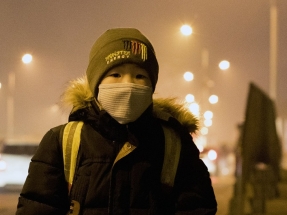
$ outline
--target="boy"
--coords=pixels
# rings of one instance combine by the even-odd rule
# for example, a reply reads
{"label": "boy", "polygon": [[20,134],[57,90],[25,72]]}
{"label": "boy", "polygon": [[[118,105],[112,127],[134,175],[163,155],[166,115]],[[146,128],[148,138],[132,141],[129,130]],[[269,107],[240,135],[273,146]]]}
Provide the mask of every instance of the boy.
{"label": "boy", "polygon": [[[171,100],[153,100],[152,96],[155,89],[158,77],[158,65],[154,50],[148,39],[136,29],[128,28],[109,29],[97,39],[91,50],[88,68],[85,77],[72,82],[64,97],[65,101],[73,105],[73,109],[69,117],[70,122],[84,122],[78,137],[80,145],[76,161],[75,175],[70,181],[65,178],[63,155],[63,131],[65,124],[52,129],[43,138],[36,153],[32,159],[28,175],[19,199],[16,215],[75,214],[91,215],[96,214],[138,215],[147,214],[155,215],[182,214],[215,214],[217,206],[207,168],[199,158],[199,153],[190,134],[197,131],[197,120],[193,115]],[[71,187],[67,188],[66,180],[70,182]]]}

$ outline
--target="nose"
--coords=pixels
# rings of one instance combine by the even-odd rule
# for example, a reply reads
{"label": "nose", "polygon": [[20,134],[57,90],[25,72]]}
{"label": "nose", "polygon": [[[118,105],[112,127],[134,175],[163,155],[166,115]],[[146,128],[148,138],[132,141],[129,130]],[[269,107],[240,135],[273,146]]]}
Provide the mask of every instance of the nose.
{"label": "nose", "polygon": [[135,83],[133,78],[131,74],[125,74],[122,79],[122,82],[125,83]]}

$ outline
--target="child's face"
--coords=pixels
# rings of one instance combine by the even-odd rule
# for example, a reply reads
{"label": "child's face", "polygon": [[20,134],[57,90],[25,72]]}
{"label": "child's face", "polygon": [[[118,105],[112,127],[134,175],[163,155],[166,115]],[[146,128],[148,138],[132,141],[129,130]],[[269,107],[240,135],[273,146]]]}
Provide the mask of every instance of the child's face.
{"label": "child's face", "polygon": [[152,87],[151,81],[149,77],[148,72],[144,69],[135,64],[123,64],[113,68],[109,71],[107,73],[104,77],[101,82],[101,84],[124,83],[133,83]]}

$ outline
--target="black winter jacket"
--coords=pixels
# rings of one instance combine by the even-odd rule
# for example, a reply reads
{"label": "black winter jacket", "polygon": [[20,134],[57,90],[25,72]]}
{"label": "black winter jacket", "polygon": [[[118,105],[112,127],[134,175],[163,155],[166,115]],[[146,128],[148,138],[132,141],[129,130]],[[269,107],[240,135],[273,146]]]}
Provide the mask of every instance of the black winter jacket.
{"label": "black winter jacket", "polygon": [[[54,128],[47,132],[40,144],[36,153],[33,157],[29,169],[29,173],[20,196],[17,208],[16,215],[64,215],[69,211],[70,199],[75,200],[80,203],[80,215],[143,215],[194,214],[198,215],[203,214],[215,214],[217,206],[208,171],[205,165],[199,157],[199,152],[196,147],[189,132],[193,132],[197,127],[195,118],[189,113],[183,111],[181,107],[166,100],[157,101],[136,121],[127,125],[120,125],[104,111],[100,111],[94,101],[86,101],[83,106],[76,106],[69,118],[70,121],[80,120],[85,122],[81,134],[81,143],[78,156],[76,171],[72,188],[69,196],[64,174],[63,158],[61,140],[61,131],[63,125]],[[161,173],[163,162],[165,146],[164,135],[161,124],[172,127],[180,136],[182,145],[178,167],[173,188],[161,183]],[[114,161],[120,149],[127,142],[136,147],[132,152],[115,163]]]}

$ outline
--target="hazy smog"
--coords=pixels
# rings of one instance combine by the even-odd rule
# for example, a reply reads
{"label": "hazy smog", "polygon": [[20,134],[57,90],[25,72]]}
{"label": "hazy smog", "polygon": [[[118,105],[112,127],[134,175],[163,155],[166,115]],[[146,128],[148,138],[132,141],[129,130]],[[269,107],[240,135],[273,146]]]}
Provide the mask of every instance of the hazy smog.
{"label": "hazy smog", "polygon": [[[203,93],[208,85],[208,93],[217,95],[219,99],[217,104],[208,107],[213,113],[213,124],[209,129],[208,138],[210,145],[217,145],[225,143],[234,144],[238,137],[237,125],[243,122],[249,83],[253,82],[269,94],[270,72],[269,68],[270,44],[270,5],[268,0],[240,1],[221,0],[217,1],[199,0],[169,1],[95,1],[89,0],[81,3],[74,1],[51,1],[5,0],[0,2],[1,47],[0,76],[1,87],[0,92],[0,138],[6,138],[8,122],[7,115],[8,79],[9,73],[15,73],[13,124],[13,139],[25,138],[39,141],[48,129],[63,123],[67,122],[69,107],[64,111],[58,106],[62,92],[69,80],[83,76],[87,67],[89,51],[96,38],[107,29],[117,27],[134,27],[139,29],[147,35],[152,42],[155,48],[160,67],[159,81],[155,93],[155,97],[176,97],[180,100],[184,100],[187,93],[193,93],[196,101],[203,104],[208,97]],[[276,93],[277,111],[280,116],[286,117],[287,93],[286,95],[287,65],[285,58],[287,50],[287,13],[287,2],[282,0],[278,3],[278,29],[277,80]],[[180,33],[180,28],[184,24],[192,25],[193,35],[185,36]],[[24,53],[29,53],[33,56],[33,60],[30,64],[24,65],[21,60]],[[222,60],[229,60],[230,69],[223,71],[218,68],[218,63]],[[190,82],[183,80],[183,73],[190,70],[194,75],[194,80]],[[207,68],[208,80],[203,79],[202,61],[207,60]],[[207,57],[203,58],[203,53],[208,53]]]}

